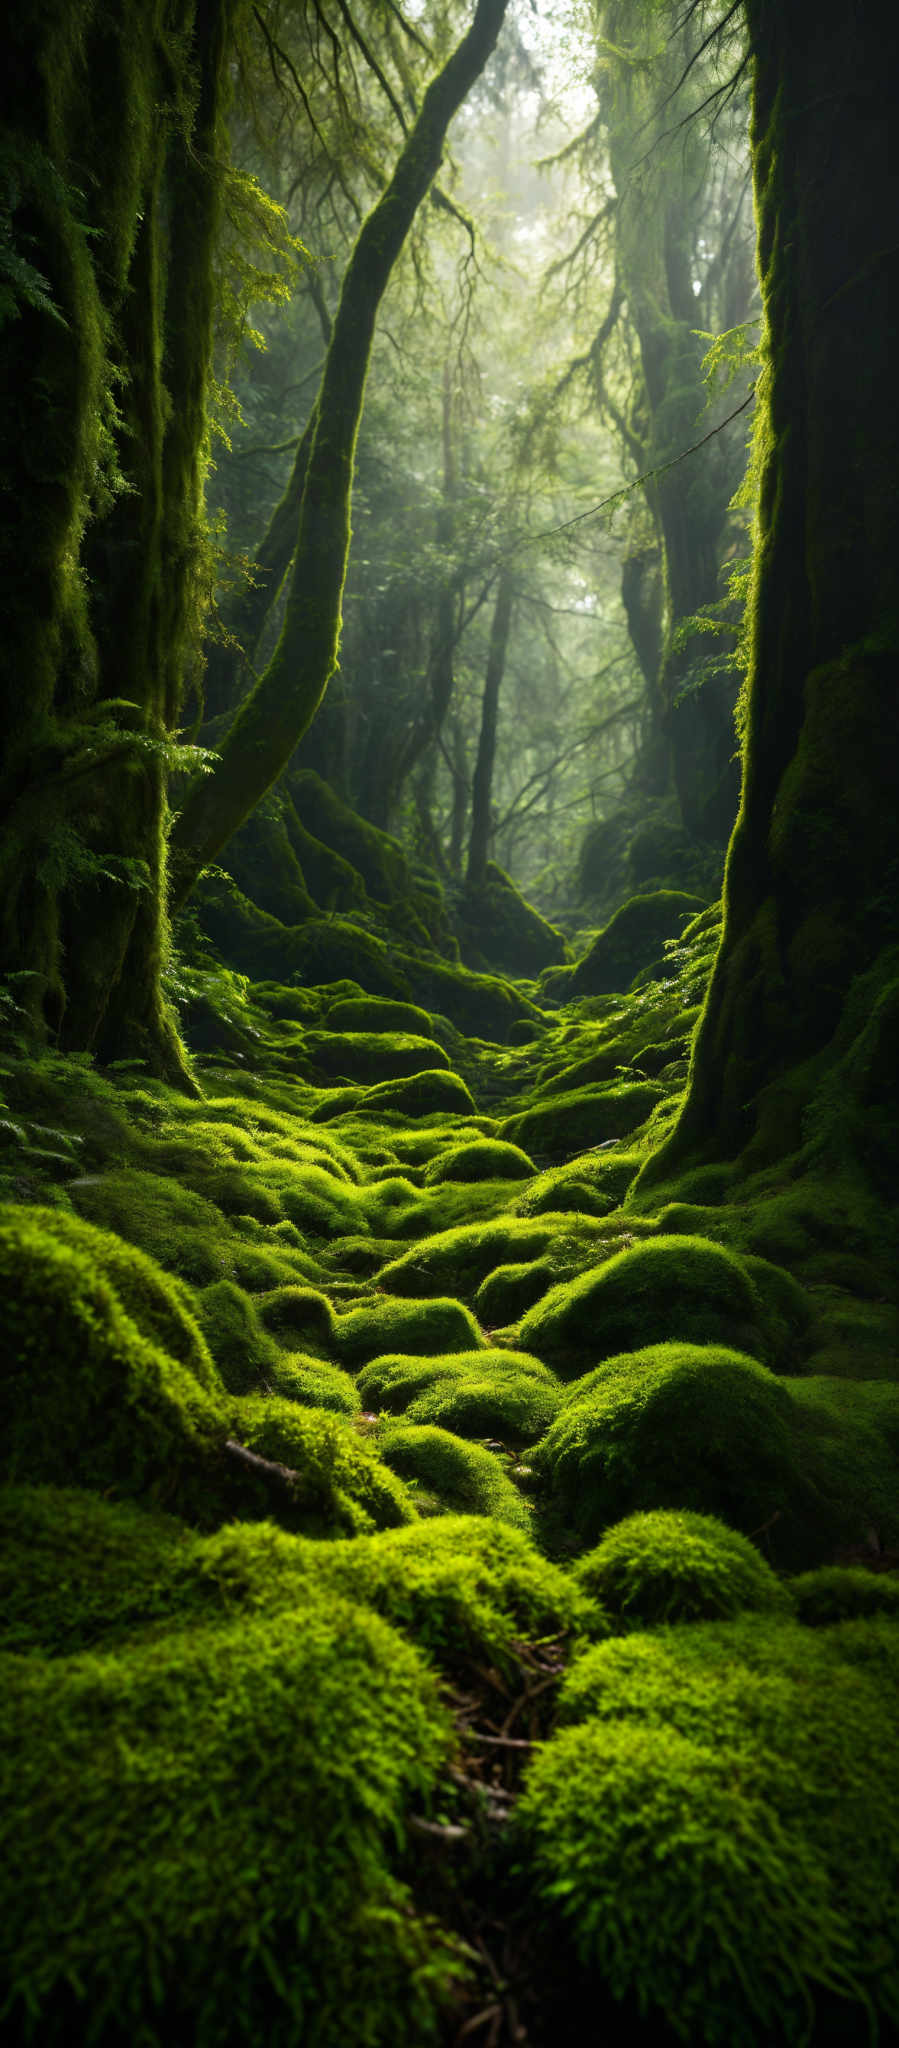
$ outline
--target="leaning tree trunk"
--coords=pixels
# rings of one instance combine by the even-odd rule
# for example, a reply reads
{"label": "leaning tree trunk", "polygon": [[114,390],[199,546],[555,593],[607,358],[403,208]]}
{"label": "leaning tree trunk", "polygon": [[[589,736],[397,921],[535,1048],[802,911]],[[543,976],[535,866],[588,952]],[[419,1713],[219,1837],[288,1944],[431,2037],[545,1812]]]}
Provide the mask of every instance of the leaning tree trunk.
{"label": "leaning tree trunk", "polygon": [[889,948],[896,945],[896,792],[899,785],[899,552],[895,543],[899,421],[895,352],[899,292],[899,160],[895,148],[895,79],[884,59],[882,11],[831,0],[746,0],[755,63],[753,152],[768,358],[764,379],[760,488],[742,799],[727,864],[724,933],[695,1049],[686,1105],[672,1138],[649,1170],[658,1180],[685,1156],[775,1158],[794,1151],[808,1130],[807,1104],[843,1060],[838,1093],[855,1086],[896,1113],[897,1001]]}
{"label": "leaning tree trunk", "polygon": [[490,833],[492,788],[496,746],[499,699],[506,662],[513,606],[513,584],[510,569],[504,568],[500,573],[495,606],[492,619],[481,714],[478,747],[472,787],[472,808],[466,880],[468,891],[481,891],[486,886]]}
{"label": "leaning tree trunk", "polygon": [[217,770],[191,786],[171,839],[172,900],[183,901],[206,863],[214,858],[284,768],[314,714],[337,664],[343,588],[349,544],[353,464],[371,344],[378,308],[416,212],[438,169],[448,125],[495,47],[508,0],[477,0],[472,25],[425,93],[419,113],[386,190],[362,225],[344,278],[318,399],[300,516],[298,542],[283,628],[272,659],[223,741]]}

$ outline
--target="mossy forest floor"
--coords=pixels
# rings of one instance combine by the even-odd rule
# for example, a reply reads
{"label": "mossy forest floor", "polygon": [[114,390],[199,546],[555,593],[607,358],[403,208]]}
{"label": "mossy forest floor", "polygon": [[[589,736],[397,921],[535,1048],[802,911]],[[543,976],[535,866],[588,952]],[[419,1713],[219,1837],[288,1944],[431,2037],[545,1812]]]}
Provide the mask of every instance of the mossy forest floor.
{"label": "mossy forest floor", "polygon": [[855,1168],[806,1150],[752,1174],[714,1165],[642,1194],[636,1177],[675,1116],[717,925],[702,911],[629,995],[583,993],[585,972],[550,961],[541,983],[492,980],[435,955],[410,993],[389,941],[338,915],[319,920],[317,943],[356,972],[285,970],[274,916],[251,927],[285,979],[241,976],[199,953],[179,985],[200,1093],[188,1100],[130,1066],[98,1073],[87,1060],[29,1056],[11,1028],[2,1063],[0,1274],[3,1302],[3,2012],[8,2040],[222,2048],[383,2048],[634,2040],[732,2047],[889,2041],[899,2037],[899,1767],[894,1726],[899,1659],[899,1399],[894,1249],[884,1208]]}

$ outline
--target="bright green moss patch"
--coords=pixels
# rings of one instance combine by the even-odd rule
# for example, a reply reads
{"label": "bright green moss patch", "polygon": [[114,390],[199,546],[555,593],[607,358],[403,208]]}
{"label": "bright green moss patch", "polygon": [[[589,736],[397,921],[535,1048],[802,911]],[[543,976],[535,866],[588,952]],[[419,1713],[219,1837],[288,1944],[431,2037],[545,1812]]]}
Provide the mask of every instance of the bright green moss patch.
{"label": "bright green moss patch", "polygon": [[614,1352],[675,1339],[696,1344],[719,1343],[767,1359],[771,1340],[761,1298],[738,1256],[703,1238],[667,1236],[648,1240],[616,1255],[601,1266],[553,1289],[521,1322],[521,1344],[571,1376]]}
{"label": "bright green moss patch", "polygon": [[656,1082],[637,1081],[599,1088],[590,1087],[550,1097],[507,1119],[500,1127],[500,1136],[523,1148],[537,1159],[569,1159],[589,1147],[630,1135],[643,1124],[653,1108],[665,1098],[665,1088]]}
{"label": "bright green moss patch", "polygon": [[3,1213],[13,1224],[27,1215],[30,1230],[45,1235],[70,1249],[77,1259],[107,1281],[126,1315],[142,1335],[152,1340],[170,1357],[187,1368],[199,1385],[212,1393],[220,1387],[220,1379],[202,1328],[203,1319],[195,1298],[148,1257],[111,1232],[102,1231],[59,1209],[10,1209]]}
{"label": "bright green moss patch", "polygon": [[406,1415],[409,1422],[435,1424],[462,1436],[480,1438],[493,1437],[512,1444],[533,1441],[550,1423],[559,1408],[560,1390],[552,1375],[534,1359],[512,1351],[485,1349],[443,1357],[386,1356],[375,1359],[359,1374],[359,1389],[367,1407]]}
{"label": "bright green moss patch", "polygon": [[483,1515],[525,1532],[530,1526],[530,1515],[525,1503],[494,1452],[439,1427],[397,1423],[382,1427],[378,1436],[378,1448],[386,1463],[414,1489],[414,1495],[422,1512],[444,1512]]}
{"label": "bright green moss patch", "polygon": [[649,2021],[667,2022],[681,2040],[711,2048],[764,2048],[809,2040],[818,2003],[836,1993],[847,2038],[872,2039],[875,2014],[888,2030],[899,2023],[899,1916],[895,1856],[899,1787],[896,1747],[883,1741],[899,1679],[899,1629],[884,1622],[863,1622],[815,1635],[793,1622],[752,1615],[733,1622],[685,1627],[599,1645],[577,1660],[564,1687],[562,1709],[578,1721],[544,1746],[532,1765],[517,1819],[548,1907],[557,1911],[589,1985],[603,1983],[618,1998],[633,1996]]}
{"label": "bright green moss patch", "polygon": [[88,1220],[138,1246],[165,1267],[199,1287],[224,1277],[228,1269],[227,1253],[222,1241],[222,1217],[214,1204],[172,1178],[127,1167],[115,1168],[73,1182],[69,1192],[78,1212]]}
{"label": "bright green moss patch", "polygon": [[495,1268],[480,1285],[475,1296],[475,1308],[485,1328],[489,1330],[503,1329],[517,1322],[557,1281],[557,1268],[549,1258],[525,1262],[512,1262]]}
{"label": "bright green moss patch", "polygon": [[414,1005],[366,996],[342,998],[327,1010],[326,1022],[329,1033],[401,1033],[428,1040],[433,1038],[432,1020],[428,1012]]}
{"label": "bright green moss patch", "polygon": [[350,1416],[358,1414],[361,1403],[356,1383],[350,1374],[328,1360],[297,1353],[278,1352],[275,1362],[266,1375],[264,1391],[270,1391],[305,1406],[319,1408]]}
{"label": "bright green moss patch", "polygon": [[433,2040],[449,1969],[438,1938],[406,1915],[407,1895],[390,1871],[408,1805],[426,1803],[448,1749],[448,1724],[432,1679],[412,1648],[376,1615],[307,1584],[298,1589],[297,1610],[271,1618],[198,1626],[111,1653],[52,1660],[4,1657],[2,1697],[5,1847],[2,1916],[8,2019],[18,2037],[50,2043],[111,2035],[159,2044],[188,2036],[196,2048],[264,2040],[275,2048],[331,2048],[336,2039],[364,2040],[382,2048]]}
{"label": "bright green moss patch", "polygon": [[279,1356],[278,1345],[262,1326],[254,1303],[243,1290],[230,1281],[220,1281],[204,1289],[197,1297],[197,1314],[223,1383],[231,1394],[244,1394],[259,1389],[273,1369]]}
{"label": "bright green moss patch", "polygon": [[380,1285],[402,1295],[423,1296],[437,1288],[447,1288],[464,1299],[472,1299],[484,1278],[499,1265],[532,1260],[557,1250],[569,1272],[594,1262],[604,1245],[599,1222],[592,1218],[543,1217],[539,1221],[506,1217],[472,1225],[461,1225],[418,1242],[411,1250],[386,1264],[379,1275]]}
{"label": "bright green moss patch", "polygon": [[808,1626],[821,1627],[881,1614],[899,1621],[899,1577],[892,1573],[859,1567],[824,1565],[790,1579],[789,1588],[799,1620]]}
{"label": "bright green moss patch", "polygon": [[617,910],[571,973],[568,998],[628,990],[638,972],[653,965],[661,957],[666,940],[678,937],[687,916],[704,907],[702,899],[676,890],[659,890],[632,898]]}
{"label": "bright green moss patch", "polygon": [[791,1401],[784,1384],[752,1359],[719,1347],[668,1343],[612,1357],[569,1389],[567,1402],[529,1460],[545,1481],[566,1525],[591,1542],[610,1524],[641,1507],[687,1508],[716,1515],[744,1532],[759,1528],[794,1498],[798,1479],[793,1442]]}
{"label": "bright green moss patch", "polygon": [[493,1141],[484,1139],[457,1145],[441,1153],[425,1170],[425,1180],[429,1185],[447,1181],[472,1182],[494,1179],[513,1181],[530,1179],[535,1173],[533,1162],[519,1147],[497,1140]]}
{"label": "bright green moss patch", "polygon": [[523,1216],[570,1211],[601,1216],[609,1213],[622,1203],[642,1164],[643,1154],[618,1151],[616,1147],[577,1154],[567,1165],[541,1173],[518,1198],[515,1205],[516,1214]]}
{"label": "bright green moss patch", "polygon": [[433,1063],[428,1069],[417,1072],[404,1079],[387,1080],[367,1089],[360,1098],[356,1110],[357,1115],[369,1117],[386,1112],[395,1112],[410,1118],[440,1115],[450,1112],[461,1114],[474,1111],[475,1105],[471,1093],[460,1076]]}
{"label": "bright green moss patch", "polygon": [[261,1298],[258,1305],[260,1317],[266,1330],[287,1348],[293,1349],[298,1344],[332,1357],[336,1352],[336,1319],[330,1302],[325,1295],[315,1289],[289,1286],[277,1288]]}
{"label": "bright green moss patch", "polygon": [[360,1030],[336,1032],[330,1029],[326,1032],[307,1033],[303,1046],[304,1056],[311,1061],[316,1072],[324,1079],[345,1079],[370,1084],[413,1076],[427,1070],[448,1070],[450,1063],[445,1051],[431,1039],[394,1030],[381,1032]]}
{"label": "bright green moss patch", "polygon": [[[295,1476],[278,1519],[293,1527],[324,1535],[366,1533],[370,1530],[400,1526],[415,1519],[415,1510],[407,1491],[378,1455],[371,1441],[362,1437],[342,1415],[330,1408],[310,1408],[279,1396],[252,1397],[231,1404],[229,1420],[232,1435],[246,1449],[287,1468]],[[279,1486],[276,1490],[274,1512],[278,1513]]]}
{"label": "bright green moss patch", "polygon": [[610,1529],[598,1546],[580,1559],[575,1574],[578,1581],[624,1629],[664,1623],[727,1619],[746,1610],[789,1612],[790,1595],[752,1542],[715,1517],[682,1510],[657,1510],[633,1514]]}
{"label": "bright green moss patch", "polygon": [[468,1352],[484,1343],[483,1335],[472,1313],[458,1301],[450,1298],[433,1297],[419,1302],[377,1294],[369,1302],[340,1316],[335,1325],[336,1350],[343,1364],[352,1370],[379,1354],[389,1350],[403,1353],[434,1354],[442,1352]]}

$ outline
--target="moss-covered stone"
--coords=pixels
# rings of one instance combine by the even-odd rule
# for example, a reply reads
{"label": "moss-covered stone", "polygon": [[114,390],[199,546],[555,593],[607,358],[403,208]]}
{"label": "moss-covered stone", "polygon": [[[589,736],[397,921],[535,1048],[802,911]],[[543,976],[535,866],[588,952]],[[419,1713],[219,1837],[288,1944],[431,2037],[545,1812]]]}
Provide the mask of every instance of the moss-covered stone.
{"label": "moss-covered stone", "polygon": [[570,1212],[600,1216],[610,1213],[621,1204],[640,1167],[644,1154],[621,1151],[613,1147],[577,1154],[568,1164],[540,1173],[516,1200],[515,1209],[519,1216],[538,1216],[547,1212]]}
{"label": "moss-covered stone", "polygon": [[602,1245],[601,1226],[596,1219],[579,1217],[573,1226],[570,1218],[545,1217],[535,1220],[506,1217],[471,1225],[460,1225],[418,1242],[411,1250],[386,1264],[379,1276],[380,1284],[396,1293],[411,1296],[425,1296],[436,1287],[450,1289],[462,1299],[472,1301],[480,1284],[497,1266],[511,1262],[537,1259],[552,1252],[564,1258],[570,1271],[579,1259],[582,1266],[592,1263]]}
{"label": "moss-covered stone", "polygon": [[637,1081],[599,1087],[584,1088],[550,1097],[506,1119],[500,1126],[499,1136],[520,1146],[540,1161],[569,1159],[589,1147],[632,1135],[646,1120],[655,1106],[665,1099],[666,1089],[657,1082]]}
{"label": "moss-covered stone", "polygon": [[223,1384],[204,1332],[202,1311],[195,1297],[160,1268],[155,1261],[111,1232],[100,1230],[61,1209],[31,1208],[27,1211],[15,1208],[0,1213],[14,1223],[27,1214],[29,1231],[44,1235],[70,1249],[76,1258],[106,1281],[137,1331],[154,1342],[166,1354],[187,1369],[200,1386],[213,1393]]}
{"label": "moss-covered stone", "polygon": [[442,1357],[386,1356],[376,1358],[359,1374],[359,1390],[367,1407],[405,1415],[410,1423],[435,1424],[463,1437],[496,1438],[504,1442],[520,1444],[533,1441],[552,1421],[560,1405],[561,1391],[550,1372],[531,1357],[511,1351],[486,1348]]}
{"label": "moss-covered stone", "polygon": [[586,1541],[595,1541],[605,1527],[640,1508],[687,1508],[716,1515],[743,1532],[758,1529],[795,1497],[798,1479],[790,1397],[785,1384],[752,1359],[719,1347],[666,1343],[610,1358],[573,1387],[557,1419],[531,1455],[531,1463],[545,1481],[566,1522]]}
{"label": "moss-covered stone", "polygon": [[325,1020],[328,1031],[342,1034],[371,1033],[377,1034],[399,1033],[430,1040],[433,1036],[432,1021],[428,1012],[413,1004],[390,1001],[371,996],[342,997],[327,1009]]}
{"label": "moss-covered stone", "polygon": [[259,1298],[258,1306],[259,1316],[266,1330],[282,1344],[292,1349],[299,1344],[333,1357],[337,1348],[337,1326],[335,1314],[330,1301],[321,1291],[312,1288],[288,1286],[278,1288]]}
{"label": "moss-covered stone", "polygon": [[232,1281],[220,1281],[202,1290],[197,1297],[197,1314],[224,1385],[230,1393],[241,1395],[260,1389],[276,1366],[279,1355],[278,1345],[262,1326],[254,1301]]}
{"label": "moss-covered stone", "polygon": [[463,1115],[474,1111],[475,1105],[469,1089],[457,1073],[433,1065],[403,1079],[387,1080],[366,1089],[356,1105],[356,1114],[367,1117],[378,1116],[386,1112],[395,1112],[410,1118],[443,1115],[454,1112]]}
{"label": "moss-covered stone", "polygon": [[762,1301],[739,1256],[704,1238],[662,1236],[636,1245],[553,1290],[524,1318],[521,1330],[522,1345],[570,1376],[589,1369],[590,1363],[616,1352],[674,1339],[696,1344],[718,1343],[767,1359],[772,1345]]}
{"label": "moss-covered stone", "polygon": [[648,894],[633,897],[619,908],[572,971],[569,998],[627,990],[640,970],[651,966],[661,955],[666,941],[678,937],[686,918],[704,908],[703,899],[675,890],[659,890]]}
{"label": "moss-covered stone", "polygon": [[304,1041],[304,1054],[312,1063],[317,1074],[325,1079],[344,1079],[370,1084],[418,1075],[424,1071],[449,1070],[450,1062],[444,1050],[431,1039],[396,1030],[329,1031],[325,1032],[309,1032]]}
{"label": "moss-covered stone", "polygon": [[543,1258],[526,1262],[512,1262],[498,1266],[483,1280],[474,1297],[474,1305],[484,1327],[488,1329],[503,1329],[518,1322],[532,1306],[543,1298],[558,1279],[557,1267],[549,1258]]}
{"label": "moss-covered stone", "polygon": [[825,1627],[844,1621],[851,1621],[881,1614],[899,1621],[899,1578],[894,1573],[844,1565],[824,1565],[791,1578],[789,1588],[799,1620],[810,1627]]}
{"label": "moss-covered stone", "polygon": [[490,1179],[510,1181],[530,1179],[535,1173],[533,1162],[519,1147],[497,1140],[480,1139],[456,1145],[442,1152],[425,1170],[425,1183],[431,1185],[447,1181],[474,1182]]}
{"label": "moss-covered stone", "polygon": [[837,1998],[837,2026],[843,2036],[899,2025],[895,1835],[899,1814],[896,1751],[882,1740],[899,1674],[899,1629],[883,1621],[858,1622],[815,1634],[788,1620],[750,1614],[736,1621],[679,1627],[597,1646],[575,1662],[563,1692],[562,1712],[577,1720],[542,1747],[531,1767],[517,1819],[549,1910],[583,1973],[583,2002],[605,1986],[617,1999],[632,1997],[649,2020],[704,2048],[760,2048],[808,2039],[820,2007],[824,2040]]}
{"label": "moss-covered stone", "polygon": [[467,964],[475,968],[500,968],[513,975],[535,977],[546,967],[566,961],[566,945],[562,933],[546,921],[521,894],[506,873],[492,861],[487,863],[485,887],[477,891],[467,890],[459,906],[462,954]]}
{"label": "moss-covered stone", "polygon": [[494,1453],[443,1428],[394,1422],[381,1428],[378,1438],[379,1450],[386,1463],[415,1489],[415,1497],[422,1513],[442,1512],[485,1515],[504,1525],[526,1532],[530,1526],[530,1514],[525,1502]]}
{"label": "moss-covered stone", "polygon": [[338,2036],[382,2045],[434,2040],[449,1961],[408,1915],[408,1895],[392,1873],[395,1845],[408,1804],[426,1802],[448,1750],[448,1726],[433,1680],[412,1648],[375,1614],[308,1583],[298,1585],[296,1609],[277,1617],[193,1625],[117,1651],[51,1659],[3,1657],[4,1814],[20,1853],[4,1859],[3,1916],[8,2024],[16,2037],[55,2043],[83,2034],[160,2042],[187,2036],[200,2048],[224,2041],[328,2048]]}
{"label": "moss-covered stone", "polygon": [[751,1541],[715,1517],[682,1510],[656,1510],[633,1514],[609,1529],[598,1546],[579,1560],[575,1573],[578,1583],[594,1596],[621,1629],[666,1623],[728,1619],[746,1610],[788,1613],[792,1605],[789,1592]]}
{"label": "moss-covered stone", "polygon": [[485,1341],[479,1326],[471,1312],[460,1302],[452,1298],[436,1296],[420,1301],[378,1293],[368,1302],[338,1317],[335,1334],[338,1356],[350,1371],[388,1350],[398,1353],[429,1356],[445,1353],[470,1352],[484,1345]]}

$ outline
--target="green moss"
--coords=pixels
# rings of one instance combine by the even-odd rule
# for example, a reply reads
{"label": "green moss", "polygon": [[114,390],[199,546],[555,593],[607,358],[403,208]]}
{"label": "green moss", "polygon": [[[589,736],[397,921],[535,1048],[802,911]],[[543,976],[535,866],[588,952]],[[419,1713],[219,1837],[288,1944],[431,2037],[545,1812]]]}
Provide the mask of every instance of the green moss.
{"label": "green moss", "polygon": [[493,1179],[509,1181],[530,1179],[536,1172],[533,1163],[520,1148],[497,1140],[478,1139],[456,1145],[441,1153],[425,1170],[425,1183],[431,1185],[447,1181],[470,1182]]}
{"label": "green moss", "polygon": [[405,1488],[381,1460],[372,1445],[338,1413],[326,1408],[309,1408],[275,1395],[249,1398],[231,1404],[231,1428],[241,1445],[265,1459],[282,1464],[297,1475],[282,1519],[290,1525],[325,1535],[366,1533],[373,1529],[398,1527],[415,1519],[415,1510]]}
{"label": "green moss", "polygon": [[259,1300],[259,1315],[266,1329],[283,1345],[293,1348],[297,1341],[332,1356],[336,1353],[337,1343],[335,1313],[328,1298],[319,1291],[311,1288],[290,1286],[277,1288]]}
{"label": "green moss", "polygon": [[[27,1212],[31,1228],[71,1249],[77,1258],[107,1281],[134,1327],[180,1364],[186,1367],[199,1385],[212,1393],[220,1388],[220,1378],[206,1341],[196,1300],[147,1256],[109,1232],[100,1230],[59,1209],[31,1208]],[[25,1212],[13,1209],[5,1213],[13,1220]]]}
{"label": "green moss", "polygon": [[522,1345],[569,1375],[584,1371],[601,1356],[674,1338],[694,1344],[719,1343],[766,1358],[772,1344],[762,1302],[739,1257],[708,1240],[689,1237],[659,1237],[629,1248],[599,1267],[553,1289],[522,1321]]}
{"label": "green moss", "polygon": [[324,1079],[338,1078],[370,1084],[417,1075],[423,1072],[449,1069],[450,1063],[445,1051],[430,1039],[394,1029],[381,1031],[331,1031],[309,1032],[304,1039],[304,1056],[311,1060],[317,1075]]}
{"label": "green moss", "polygon": [[728,1619],[745,1610],[789,1612],[791,1595],[750,1541],[715,1517],[686,1511],[656,1510],[631,1515],[611,1528],[598,1546],[580,1559],[574,1573],[578,1581],[624,1629],[664,1623]]}
{"label": "green moss", "polygon": [[819,2001],[825,2038],[830,1993],[839,2000],[841,2038],[873,2038],[878,2015],[888,2030],[899,2022],[899,1971],[894,1843],[899,1813],[896,1749],[882,1742],[899,1676],[899,1630],[883,1622],[856,1623],[815,1636],[795,1622],[752,1615],[736,1621],[679,1628],[596,1646],[575,1663],[563,1692],[563,1711],[577,1718],[536,1755],[519,1809],[519,1824],[549,1910],[558,1914],[585,1976],[584,1997],[602,1983],[618,1998],[634,1996],[648,2023],[668,2023],[678,2038],[710,2048],[760,2048],[810,2039]]}
{"label": "green moss", "polygon": [[622,1202],[640,1167],[644,1155],[619,1151],[613,1148],[579,1154],[566,1165],[540,1174],[516,1201],[516,1213],[521,1216],[539,1215],[548,1212],[570,1212],[600,1216],[610,1213]]}
{"label": "green moss", "polygon": [[405,1415],[409,1422],[437,1425],[463,1437],[492,1438],[519,1444],[534,1440],[552,1422],[560,1403],[560,1391],[551,1374],[535,1360],[521,1353],[487,1348],[443,1356],[388,1355],[376,1358],[359,1375],[359,1390],[367,1407]]}
{"label": "green moss", "polygon": [[404,1079],[388,1080],[367,1089],[358,1103],[358,1113],[364,1116],[375,1116],[385,1112],[396,1112],[411,1118],[442,1115],[453,1112],[463,1115],[475,1111],[474,1100],[467,1086],[456,1073],[432,1066]]}
{"label": "green moss", "polygon": [[899,1619],[899,1578],[887,1572],[850,1566],[826,1565],[799,1575],[788,1583],[799,1620],[809,1626],[820,1627],[880,1614]]}
{"label": "green moss", "polygon": [[378,1439],[379,1451],[388,1465],[405,1480],[422,1490],[417,1496],[423,1511],[487,1515],[503,1525],[526,1531],[530,1526],[529,1509],[492,1451],[438,1427],[396,1423],[381,1428]]}
{"label": "green moss", "polygon": [[325,2048],[341,2037],[382,2045],[434,2040],[449,1968],[437,1935],[408,1918],[408,1895],[392,1874],[395,1846],[408,1805],[426,1802],[447,1752],[449,1727],[433,1681],[412,1649],[377,1616],[308,1583],[298,1587],[296,1610],[271,1618],[210,1623],[115,1651],[61,1659],[3,1658],[4,1816],[21,1853],[4,1860],[3,1943],[11,1960],[6,2018],[16,2037],[47,2042],[115,2036],[157,2044],[188,2036],[197,2047],[265,2040],[277,2048]]}
{"label": "green moss", "polygon": [[752,1359],[719,1347],[666,1343],[612,1357],[569,1390],[569,1399],[529,1460],[546,1483],[567,1524],[586,1541],[594,1541],[605,1527],[639,1508],[686,1508],[717,1515],[742,1531],[757,1530],[796,1497],[798,1477],[792,1427],[792,1406],[785,1384]]}
{"label": "green moss", "polygon": [[496,1267],[482,1282],[474,1297],[475,1307],[482,1324],[488,1329],[503,1329],[517,1322],[557,1282],[558,1268],[552,1260],[544,1258],[527,1262],[509,1263]]}
{"label": "green moss", "polygon": [[562,933],[546,921],[520,893],[505,872],[492,861],[487,864],[485,886],[478,891],[468,890],[459,904],[462,950],[467,964],[475,968],[498,967],[513,975],[532,977],[548,966],[566,960],[566,946]]}
{"label": "green moss", "polygon": [[428,1012],[412,1004],[395,1002],[370,996],[344,997],[328,1008],[325,1020],[329,1032],[344,1033],[401,1033],[428,1040],[433,1038],[432,1020]]}
{"label": "green moss", "polygon": [[222,1278],[229,1266],[222,1240],[222,1218],[212,1203],[170,1178],[129,1167],[117,1167],[71,1183],[70,1196],[80,1214],[107,1231],[112,1231],[145,1251],[170,1271],[201,1287]]}
{"label": "green moss", "polygon": [[[548,1216],[536,1221],[506,1217],[472,1225],[461,1225],[418,1242],[410,1251],[386,1264],[379,1275],[380,1285],[405,1296],[424,1296],[437,1287],[450,1289],[462,1299],[472,1299],[483,1279],[499,1265],[513,1262],[516,1252],[519,1261],[538,1258],[559,1245],[560,1219]],[[586,1265],[601,1246],[600,1225],[593,1219],[579,1218],[571,1233],[571,1258]],[[562,1234],[569,1221],[561,1223]]]}
{"label": "green moss", "polygon": [[570,982],[570,998],[628,989],[639,971],[652,965],[662,953],[665,941],[677,937],[686,918],[704,907],[701,899],[676,890],[659,890],[649,894],[635,896],[619,908],[573,970]]}
{"label": "green moss", "polygon": [[204,1289],[197,1297],[197,1314],[224,1385],[230,1393],[241,1395],[255,1391],[268,1382],[279,1355],[277,1344],[262,1326],[253,1301],[232,1281],[220,1281]]}
{"label": "green moss", "polygon": [[343,1364],[351,1370],[386,1351],[431,1355],[443,1352],[469,1352],[485,1343],[481,1331],[471,1312],[457,1300],[436,1296],[419,1303],[378,1293],[367,1303],[340,1316],[335,1327],[336,1350]]}
{"label": "green moss", "polygon": [[586,1088],[550,1097],[506,1119],[500,1126],[499,1136],[522,1147],[530,1154],[541,1160],[568,1159],[592,1146],[630,1135],[644,1123],[654,1106],[665,1099],[666,1089],[656,1082],[636,1081],[596,1088]]}
{"label": "green moss", "polygon": [[274,1363],[266,1375],[265,1388],[301,1405],[353,1416],[358,1414],[361,1404],[357,1387],[351,1375],[332,1362],[298,1353],[278,1353]]}

